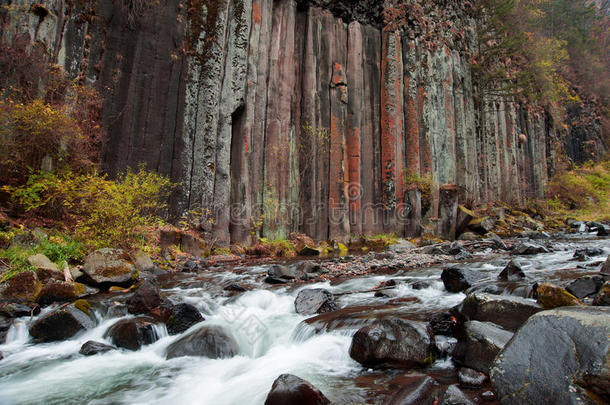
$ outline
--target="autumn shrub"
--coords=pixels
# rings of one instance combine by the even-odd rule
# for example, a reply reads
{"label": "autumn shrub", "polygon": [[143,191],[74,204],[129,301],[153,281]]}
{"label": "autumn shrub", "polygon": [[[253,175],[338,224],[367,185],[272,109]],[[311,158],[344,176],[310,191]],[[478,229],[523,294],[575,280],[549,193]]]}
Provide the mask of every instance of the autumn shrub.
{"label": "autumn shrub", "polygon": [[61,207],[61,215],[67,225],[73,228],[75,238],[82,242],[86,248],[115,247],[123,247],[127,248],[143,245],[146,241],[146,228],[162,222],[161,218],[166,208],[166,202],[173,185],[166,177],[147,171],[142,167],[137,171],[129,170],[113,180],[94,171],[82,174],[67,171],[59,175],[49,171],[31,175],[26,184],[18,187],[4,187],[11,195],[14,202],[28,212],[44,209],[50,205]]}

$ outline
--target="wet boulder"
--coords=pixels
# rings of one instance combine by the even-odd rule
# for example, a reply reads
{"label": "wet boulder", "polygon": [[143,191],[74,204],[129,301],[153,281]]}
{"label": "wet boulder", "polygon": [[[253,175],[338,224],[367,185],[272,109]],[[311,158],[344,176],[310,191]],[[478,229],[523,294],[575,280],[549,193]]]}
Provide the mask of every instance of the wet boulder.
{"label": "wet boulder", "polygon": [[181,303],[171,307],[171,314],[166,322],[167,330],[170,335],[176,335],[184,332],[194,325],[205,320],[196,307],[190,304],[185,303]]}
{"label": "wet boulder", "polygon": [[265,405],[290,405],[294,404],[303,405],[324,405],[331,403],[322,392],[308,382],[296,376],[289,374],[282,374],[275,380],[265,401]]}
{"label": "wet boulder", "polygon": [[205,326],[194,331],[176,341],[169,346],[167,350],[167,359],[188,356],[194,356],[205,357],[213,359],[234,357],[238,352],[238,345],[234,338],[229,334],[220,326]]}
{"label": "wet boulder", "polygon": [[99,290],[80,283],[54,280],[50,280],[44,284],[37,300],[41,305],[48,305],[54,302],[62,302],[75,300],[99,292]]}
{"label": "wet boulder", "polygon": [[447,291],[455,293],[463,291],[471,287],[481,280],[482,276],[474,270],[455,267],[451,267],[443,270],[441,274],[441,279]]}
{"label": "wet boulder", "polygon": [[42,289],[42,284],[34,271],[25,271],[20,273],[19,273],[0,284],[0,299],[9,301],[16,300],[14,301],[35,302]]}
{"label": "wet boulder", "polygon": [[116,350],[116,347],[102,343],[94,341],[88,341],[82,345],[79,353],[85,356],[90,356],[114,350]]}
{"label": "wet boulder", "polygon": [[89,283],[106,287],[113,286],[131,286],[137,277],[137,269],[132,263],[128,254],[124,251],[120,249],[103,248],[96,251],[88,255],[85,259],[82,271]]}
{"label": "wet boulder", "polygon": [[360,328],[353,337],[349,352],[352,358],[365,366],[390,365],[408,368],[418,366],[423,366],[431,363],[434,357],[434,348],[432,331],[426,323],[399,319],[385,319]]}
{"label": "wet boulder", "polygon": [[82,331],[90,329],[96,326],[95,318],[91,312],[88,302],[84,300],[79,300],[72,304],[66,304],[36,320],[29,328],[30,335],[35,339],[42,342],[46,342],[59,341],[68,339]]}
{"label": "wet boulder", "polygon": [[474,388],[474,389],[482,387],[484,385],[488,378],[485,374],[475,370],[468,368],[463,367],[458,370],[458,378],[460,386],[466,388]]}
{"label": "wet boulder", "polygon": [[586,277],[581,277],[573,281],[565,287],[567,292],[568,292],[577,298],[582,299],[597,294],[597,293],[603,284],[604,280],[602,276],[584,276]]}
{"label": "wet boulder", "polygon": [[457,325],[457,319],[452,313],[448,312],[439,313],[432,316],[429,322],[429,324],[435,335],[453,336],[455,329]]}
{"label": "wet boulder", "polygon": [[32,316],[40,314],[40,306],[32,303],[28,304],[16,302],[2,302],[0,305],[0,315],[9,318],[14,318],[26,316]]}
{"label": "wet boulder", "polygon": [[602,286],[599,291],[595,297],[593,301],[593,305],[596,306],[610,306],[610,281],[606,281]]}
{"label": "wet boulder", "polygon": [[434,405],[438,404],[438,397],[440,384],[434,378],[421,374],[417,374],[415,375],[410,375],[406,382],[401,381],[401,389],[389,400],[388,405]]}
{"label": "wet boulder", "polygon": [[469,321],[464,324],[462,333],[460,335],[458,344],[453,353],[454,359],[460,365],[488,374],[491,366],[496,356],[504,347],[512,337],[513,333],[509,332],[490,322]]}
{"label": "wet boulder", "polygon": [[605,252],[600,248],[589,247],[585,248],[581,248],[576,250],[573,256],[574,258],[585,257],[590,257],[602,255]]}
{"label": "wet boulder", "polygon": [[474,405],[474,402],[469,399],[459,388],[457,384],[453,384],[448,387],[443,395],[439,405]]}
{"label": "wet boulder", "polygon": [[610,280],[610,256],[608,256],[608,257],[604,263],[602,265],[600,269],[600,275],[606,280]]}
{"label": "wet boulder", "polygon": [[502,281],[517,281],[521,280],[525,278],[525,274],[522,269],[520,264],[516,260],[511,260],[498,276],[498,279]]}
{"label": "wet boulder", "polygon": [[610,339],[610,308],[596,307],[570,307],[541,312],[535,315],[520,329],[497,357],[491,369],[490,377],[502,405],[541,404],[586,404],[597,403],[592,399],[597,397],[602,403],[610,397]]}
{"label": "wet boulder", "polygon": [[264,281],[270,284],[280,284],[288,282],[299,278],[302,274],[293,266],[288,267],[283,265],[275,264],[269,268],[268,273],[267,271],[268,276]]}
{"label": "wet boulder", "polygon": [[104,338],[108,338],[115,346],[134,351],[139,350],[142,346],[154,343],[158,338],[154,325],[154,319],[147,317],[138,317],[136,318],[120,320],[109,328],[105,333]]}
{"label": "wet boulder", "polygon": [[559,307],[568,306],[582,305],[581,301],[563,288],[547,283],[542,283],[535,288],[535,293],[537,297],[537,302],[545,309],[551,309]]}
{"label": "wet boulder", "polygon": [[164,300],[158,287],[150,281],[143,281],[136,289],[132,296],[126,301],[128,312],[132,314],[148,314],[152,309],[161,305],[164,301]]}
{"label": "wet boulder", "polygon": [[332,293],[325,289],[304,289],[299,292],[294,303],[296,312],[305,315],[310,315],[333,311],[338,309],[338,305],[334,301]]}
{"label": "wet boulder", "polygon": [[544,246],[538,244],[527,242],[522,242],[513,248],[512,253],[516,255],[533,255],[541,253],[549,253],[549,249]]}
{"label": "wet boulder", "polygon": [[481,293],[472,293],[467,296],[462,303],[455,308],[458,316],[466,320],[474,320],[482,322],[492,322],[505,329],[512,331],[516,331],[531,316],[536,313],[543,311],[541,306],[532,300],[514,296],[510,296]]}

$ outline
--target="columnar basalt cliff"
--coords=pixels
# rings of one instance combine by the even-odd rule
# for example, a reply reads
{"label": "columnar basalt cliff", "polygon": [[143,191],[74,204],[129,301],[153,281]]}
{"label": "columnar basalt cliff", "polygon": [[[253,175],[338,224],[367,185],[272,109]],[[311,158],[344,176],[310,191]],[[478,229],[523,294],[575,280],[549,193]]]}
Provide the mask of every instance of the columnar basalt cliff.
{"label": "columnar basalt cliff", "polygon": [[432,2],[424,11],[431,29],[424,33],[408,27],[394,27],[382,24],[380,1],[233,0],[85,1],[46,0],[35,4],[49,13],[36,13],[31,0],[16,0],[2,17],[2,45],[29,44],[27,49],[44,48],[44,58],[61,65],[70,76],[85,75],[105,95],[104,120],[108,133],[102,157],[105,170],[113,174],[142,162],[180,184],[171,204],[174,216],[197,208],[207,219],[203,224],[218,242],[247,241],[255,231],[274,238],[297,230],[318,239],[346,239],[353,234],[404,231],[408,208],[406,175],[431,176],[437,186],[428,216],[434,219],[438,214],[440,184],[457,184],[461,202],[518,201],[542,196],[544,184],[554,167],[558,139],[563,136],[543,109],[507,99],[488,99],[477,96],[477,83],[473,83],[468,57],[474,34],[462,1]]}

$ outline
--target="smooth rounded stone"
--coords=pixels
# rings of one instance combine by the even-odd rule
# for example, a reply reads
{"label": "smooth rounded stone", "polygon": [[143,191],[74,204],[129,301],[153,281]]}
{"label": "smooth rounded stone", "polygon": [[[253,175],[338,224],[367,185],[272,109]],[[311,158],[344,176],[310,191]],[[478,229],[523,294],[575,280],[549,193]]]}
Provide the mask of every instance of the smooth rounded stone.
{"label": "smooth rounded stone", "polygon": [[37,301],[43,305],[48,305],[54,302],[61,302],[70,301],[98,293],[98,289],[86,286],[80,283],[53,280],[49,280],[43,287],[38,297]]}
{"label": "smooth rounded stone", "polygon": [[328,290],[322,289],[304,289],[299,292],[294,303],[296,312],[305,315],[312,315],[318,313],[330,312],[338,309],[338,305],[334,301],[333,295]]}
{"label": "smooth rounded stone", "polygon": [[49,342],[65,340],[73,336],[82,331],[90,329],[96,326],[95,319],[91,313],[87,302],[83,300],[79,300],[72,304],[66,304],[36,320],[29,328],[30,335],[35,339],[42,342]]}
{"label": "smooth rounded stone", "polygon": [[35,302],[42,289],[42,284],[34,271],[25,271],[15,275],[6,281],[0,284],[0,299],[10,301]]}
{"label": "smooth rounded stone", "polygon": [[602,307],[570,307],[541,312],[533,316],[515,335],[496,359],[491,370],[490,377],[502,405],[541,404],[593,404],[595,396],[607,399],[610,395],[610,338],[610,308]]}
{"label": "smooth rounded stone", "polygon": [[234,357],[238,352],[238,345],[234,338],[227,333],[224,329],[219,326],[205,326],[194,331],[174,342],[168,347],[166,358],[169,359],[187,356],[194,356],[205,357],[213,359]]}
{"label": "smooth rounded stone", "polygon": [[197,323],[204,321],[203,317],[197,308],[190,304],[186,303],[181,303],[171,307],[171,314],[166,323],[168,334],[172,335],[176,335],[184,332]]}
{"label": "smooth rounded stone", "polygon": [[439,383],[434,379],[432,377],[421,374],[414,376],[410,376],[410,380],[415,380],[411,383],[405,385],[389,400],[388,405],[434,405],[438,403]]}
{"label": "smooth rounded stone", "polygon": [[549,283],[542,283],[536,287],[535,292],[537,298],[537,302],[545,309],[551,309],[566,306],[573,306],[582,305],[582,303],[574,296],[561,287],[553,285]]}
{"label": "smooth rounded stone", "polygon": [[460,386],[467,388],[479,388],[483,386],[487,380],[488,377],[483,373],[469,368],[460,368],[458,371],[458,378]]}
{"label": "smooth rounded stone", "polygon": [[154,327],[154,319],[147,317],[138,317],[136,318],[120,320],[109,328],[104,335],[104,338],[109,338],[112,343],[118,347],[134,351],[139,350],[142,346],[154,343],[158,338],[157,334]]}
{"label": "smooth rounded stone", "polygon": [[469,399],[459,388],[457,384],[453,384],[448,387],[443,395],[442,399],[440,402],[441,405],[474,405],[474,402]]}
{"label": "smooth rounded stone", "polygon": [[566,286],[566,291],[580,299],[595,295],[599,290],[603,284],[604,280],[602,276],[587,276],[576,279]]}
{"label": "smooth rounded stone", "polygon": [[293,280],[299,278],[300,274],[295,268],[277,264],[273,264],[268,271],[268,276],[272,278],[286,280]]}
{"label": "smooth rounded stone", "polygon": [[549,249],[541,245],[533,243],[527,242],[522,242],[513,248],[512,253],[518,255],[533,255],[543,253],[549,253]]}
{"label": "smooth rounded stone", "polygon": [[447,291],[455,293],[463,291],[471,287],[481,280],[482,276],[474,270],[455,267],[451,267],[443,270],[441,274],[441,279]]}
{"label": "smooth rounded stone", "polygon": [[90,356],[95,355],[100,353],[104,353],[109,351],[116,350],[116,347],[102,343],[94,341],[88,341],[82,345],[79,353],[86,356]]}
{"label": "smooth rounded stone", "polygon": [[136,289],[132,296],[126,300],[128,311],[130,314],[148,314],[152,309],[161,305],[164,300],[158,287],[150,281],[143,281]]}
{"label": "smooth rounded stone", "polygon": [[85,259],[83,267],[83,272],[85,277],[96,285],[108,286],[112,285],[129,286],[134,282],[137,276],[137,268],[130,262],[130,257],[126,252],[121,249],[104,248],[96,251],[88,255]]}
{"label": "smooth rounded stone", "polygon": [[37,269],[41,269],[50,270],[60,274],[62,274],[57,264],[52,262],[48,257],[43,254],[39,253],[28,257],[27,260],[29,264],[33,267]]}
{"label": "smooth rounded stone", "polygon": [[505,329],[512,331],[516,331],[528,318],[534,314],[545,310],[533,300],[513,296],[489,294],[483,293],[474,293],[468,295],[461,304],[455,308],[456,312],[466,320],[474,320],[482,322],[492,322]]}
{"label": "smooth rounded stone", "polygon": [[331,403],[324,394],[314,386],[305,380],[291,374],[282,374],[275,380],[265,401],[265,405],[324,405]]}
{"label": "smooth rounded stone", "polygon": [[454,360],[459,364],[487,374],[496,356],[504,347],[514,334],[509,332],[490,322],[469,321],[464,323],[462,334],[458,338],[459,342],[453,353]]}
{"label": "smooth rounded stone", "polygon": [[399,319],[385,319],[363,327],[357,331],[353,337],[349,352],[353,359],[366,366],[389,365],[408,368],[430,364],[434,357],[434,348],[432,331],[426,323]]}
{"label": "smooth rounded stone", "polygon": [[599,291],[595,297],[593,301],[593,305],[596,306],[610,306],[610,281],[606,281],[602,286]]}
{"label": "smooth rounded stone", "polygon": [[511,260],[502,271],[498,276],[498,279],[504,281],[517,281],[521,280],[525,278],[525,274],[522,269],[520,264],[516,260]]}

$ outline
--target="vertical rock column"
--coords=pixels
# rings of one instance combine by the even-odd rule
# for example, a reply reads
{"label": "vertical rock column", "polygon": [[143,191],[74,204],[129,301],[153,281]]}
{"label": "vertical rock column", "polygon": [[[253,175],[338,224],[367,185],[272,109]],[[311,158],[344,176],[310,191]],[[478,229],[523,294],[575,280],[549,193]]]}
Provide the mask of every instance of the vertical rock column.
{"label": "vertical rock column", "polygon": [[456,225],[458,205],[458,196],[459,188],[453,184],[446,184],[439,187],[439,218],[438,218],[436,234],[443,239],[454,240],[456,236]]}

